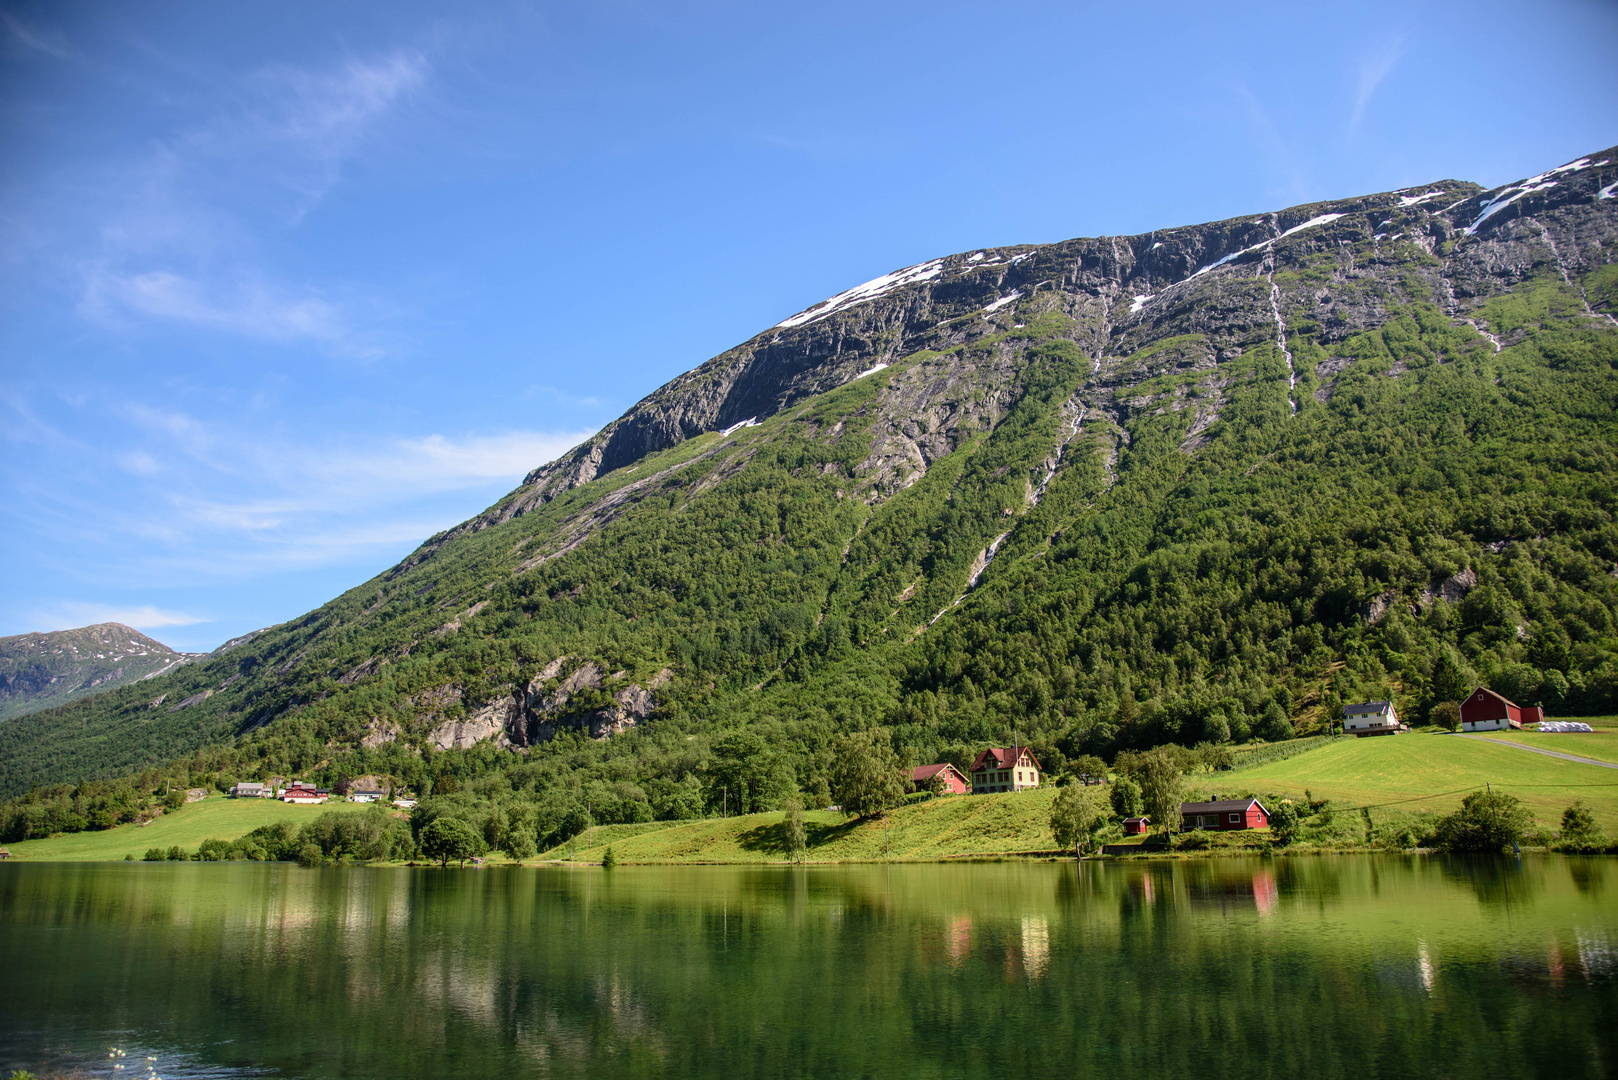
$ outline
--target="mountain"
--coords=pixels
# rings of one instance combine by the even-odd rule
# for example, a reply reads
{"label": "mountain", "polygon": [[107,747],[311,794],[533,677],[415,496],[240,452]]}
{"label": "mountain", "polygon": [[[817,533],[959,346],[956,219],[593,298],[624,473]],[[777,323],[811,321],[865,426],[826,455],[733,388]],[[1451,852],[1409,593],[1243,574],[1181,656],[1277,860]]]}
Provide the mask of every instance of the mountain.
{"label": "mountain", "polygon": [[684,814],[702,794],[714,739],[769,766],[768,790],[824,785],[834,735],[879,724],[910,758],[949,761],[1016,733],[1049,760],[1151,745],[1285,737],[1319,728],[1345,700],[1391,697],[1416,717],[1473,678],[1562,713],[1618,708],[1618,491],[1618,320],[1618,150],[1608,150],[1498,189],[1455,180],[1133,236],[978,249],[905,268],[816,304],[668,383],[474,519],[431,538],[397,566],[297,620],[267,629],[160,677],[0,726],[0,792],[128,772],[191,754],[185,769],[393,776],[421,790],[487,782],[581,800],[595,817]]}
{"label": "mountain", "polygon": [[0,638],[0,720],[5,720],[167,673],[200,655],[179,653],[121,623],[103,623],[77,629]]}

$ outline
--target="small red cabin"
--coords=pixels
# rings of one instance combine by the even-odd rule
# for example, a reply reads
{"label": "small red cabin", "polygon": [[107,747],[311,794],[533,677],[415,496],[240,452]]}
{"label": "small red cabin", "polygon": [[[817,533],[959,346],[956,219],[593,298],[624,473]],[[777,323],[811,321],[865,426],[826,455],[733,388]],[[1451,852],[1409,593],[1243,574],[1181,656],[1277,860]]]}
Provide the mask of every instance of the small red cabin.
{"label": "small red cabin", "polygon": [[912,768],[910,782],[912,791],[922,790],[936,777],[940,777],[945,788],[949,793],[964,794],[969,790],[969,784],[965,776],[952,763],[937,763]]}
{"label": "small red cabin", "polygon": [[1268,814],[1257,799],[1246,799],[1188,803],[1182,804],[1182,827],[1187,830],[1209,830],[1230,831],[1265,828],[1269,827]]}
{"label": "small red cabin", "polygon": [[1477,731],[1519,729],[1526,723],[1538,723],[1544,719],[1543,710],[1538,706],[1521,707],[1488,688],[1479,686],[1460,706],[1462,731]]}
{"label": "small red cabin", "polygon": [[1122,822],[1124,834],[1131,835],[1139,835],[1147,832],[1150,824],[1150,818],[1145,816],[1127,817]]}

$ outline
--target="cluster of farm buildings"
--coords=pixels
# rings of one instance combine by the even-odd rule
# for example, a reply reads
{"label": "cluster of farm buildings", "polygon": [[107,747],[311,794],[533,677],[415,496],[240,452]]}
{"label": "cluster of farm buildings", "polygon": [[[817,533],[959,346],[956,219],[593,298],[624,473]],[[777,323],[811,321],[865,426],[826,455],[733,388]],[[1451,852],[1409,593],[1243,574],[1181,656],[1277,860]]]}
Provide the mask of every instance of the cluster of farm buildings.
{"label": "cluster of farm buildings", "polygon": [[[931,786],[953,794],[1013,792],[1038,788],[1042,769],[1027,747],[989,748],[980,753],[970,768],[971,780],[950,762],[914,767],[910,779],[912,791]],[[1542,706],[1520,706],[1487,687],[1478,687],[1460,705],[1461,729],[1466,732],[1521,729],[1525,723],[1538,724],[1543,731],[1590,731],[1589,725],[1546,721]],[[1228,831],[1268,828],[1269,813],[1256,798],[1182,803],[1181,811],[1183,829]],[[1373,701],[1343,707],[1343,733],[1361,737],[1409,732],[1391,701]],[[1138,835],[1147,831],[1151,823],[1147,817],[1130,817],[1123,821],[1125,833]]]}
{"label": "cluster of farm buildings", "polygon": [[[276,799],[288,803],[313,805],[327,803],[333,792],[296,779],[283,787],[275,783],[242,782],[235,785],[228,794],[234,798],[253,798]],[[356,789],[348,793],[349,800],[358,803],[368,803],[386,801],[386,792],[375,789]],[[394,800],[394,804],[408,809],[414,806],[414,800]]]}
{"label": "cluster of farm buildings", "polygon": [[[929,785],[940,785],[943,790],[953,794],[1011,792],[1038,788],[1042,768],[1027,747],[986,748],[971,765],[971,782],[951,763],[938,763],[915,767],[911,772],[911,787],[917,790]],[[1256,798],[1242,799],[1183,803],[1181,807],[1182,828],[1189,830],[1210,830],[1227,831],[1268,828],[1269,814]],[[1124,832],[1131,834],[1145,833],[1151,824],[1147,817],[1131,817],[1124,820]]]}
{"label": "cluster of farm buildings", "polygon": [[[1459,706],[1462,732],[1522,729],[1525,724],[1543,725],[1547,723],[1542,706],[1520,706],[1488,687],[1477,687]],[[1401,722],[1392,701],[1373,701],[1344,706],[1342,716],[1344,733],[1360,737],[1396,734],[1410,731],[1409,727]],[[1589,730],[1587,725],[1560,725],[1549,728],[1541,726],[1541,730]]]}

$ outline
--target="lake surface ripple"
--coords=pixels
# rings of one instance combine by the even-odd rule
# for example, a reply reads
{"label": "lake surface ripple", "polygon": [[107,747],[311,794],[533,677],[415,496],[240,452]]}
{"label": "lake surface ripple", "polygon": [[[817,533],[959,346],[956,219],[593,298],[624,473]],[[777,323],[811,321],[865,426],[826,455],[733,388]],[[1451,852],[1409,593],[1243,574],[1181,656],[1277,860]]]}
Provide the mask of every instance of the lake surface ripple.
{"label": "lake surface ripple", "polygon": [[163,1077],[934,1077],[1095,1076],[1125,1078],[1605,1077],[1618,1071],[1618,860],[1551,857],[1488,860],[1372,856],[1142,863],[470,870],[298,867],[282,864],[8,864],[0,876],[0,1069],[55,1067],[120,1078]]}

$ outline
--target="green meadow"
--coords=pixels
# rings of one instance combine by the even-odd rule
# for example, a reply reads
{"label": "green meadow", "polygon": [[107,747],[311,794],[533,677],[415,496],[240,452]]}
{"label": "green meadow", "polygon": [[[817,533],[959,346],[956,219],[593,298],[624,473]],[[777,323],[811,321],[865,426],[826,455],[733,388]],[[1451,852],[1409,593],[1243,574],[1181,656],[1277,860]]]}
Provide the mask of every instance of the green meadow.
{"label": "green meadow", "polygon": [[285,820],[301,824],[329,811],[348,812],[367,809],[365,804],[335,802],[319,805],[296,805],[270,799],[229,799],[213,794],[205,800],[189,804],[177,812],[165,814],[146,825],[128,824],[107,830],[72,833],[5,845],[13,857],[36,861],[117,861],[131,854],[139,860],[149,848],[179,846],[194,853],[203,840],[214,839],[234,840],[261,826]]}
{"label": "green meadow", "polygon": [[[1563,810],[1575,799],[1584,799],[1608,834],[1618,832],[1618,770],[1555,759],[1491,740],[1458,737],[1429,730],[1392,737],[1341,739],[1299,756],[1231,774],[1238,788],[1326,798],[1350,806],[1387,806],[1407,811],[1453,812],[1465,794],[1489,785],[1523,800],[1542,825],[1555,829]],[[1522,741],[1545,740],[1548,747],[1597,758],[1587,740],[1605,737],[1513,733],[1510,738]]]}

